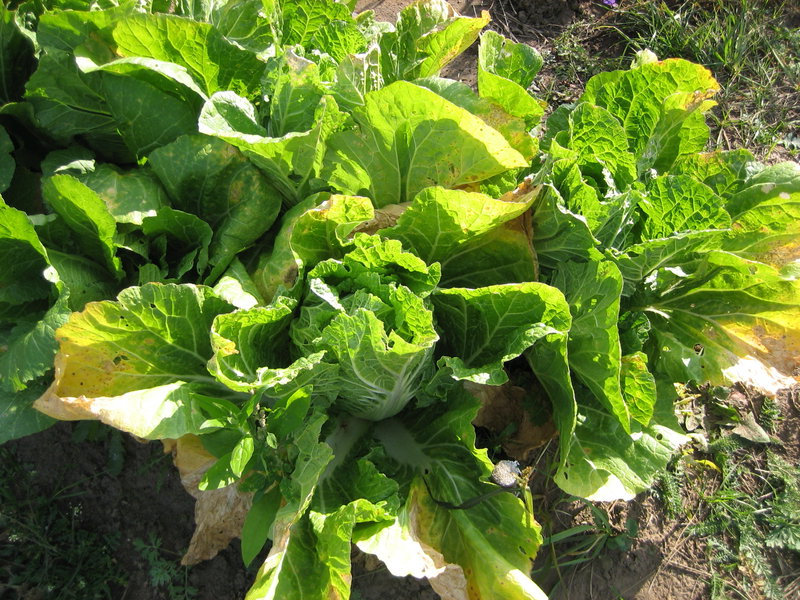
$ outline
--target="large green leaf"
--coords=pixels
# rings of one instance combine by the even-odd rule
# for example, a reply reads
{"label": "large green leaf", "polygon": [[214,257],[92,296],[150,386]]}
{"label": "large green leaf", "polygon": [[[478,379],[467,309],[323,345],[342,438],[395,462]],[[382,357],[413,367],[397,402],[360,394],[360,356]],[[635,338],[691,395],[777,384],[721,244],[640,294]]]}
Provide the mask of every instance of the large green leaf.
{"label": "large green leaf", "polygon": [[453,8],[444,0],[417,0],[400,11],[394,31],[384,33],[380,38],[382,73],[384,79],[387,83],[405,79],[412,79],[434,75],[475,41],[480,31],[489,21],[488,14],[484,13],[481,17],[471,18],[458,16]]}
{"label": "large green leaf", "polygon": [[148,284],[123,290],[117,300],[91,303],[81,313],[73,313],[68,322],[56,331],[60,350],[55,359],[56,373],[54,384],[36,401],[35,408],[59,419],[98,419],[117,428],[147,439],[177,438],[187,433],[199,433],[204,419],[194,398],[199,389],[224,397],[226,391],[207,373],[206,363],[212,354],[209,332],[214,317],[233,308],[212,294],[210,289],[191,285]]}
{"label": "large green leaf", "polygon": [[331,0],[301,0],[293,2],[285,2],[282,15],[283,27],[281,42],[284,46],[297,44],[308,46],[314,44],[309,44],[317,35],[334,21],[353,21],[351,13],[345,4]]}
{"label": "large green leaf", "polygon": [[257,93],[265,65],[253,54],[226,41],[218,31],[208,24],[170,15],[152,15],[136,14],[116,23],[112,31],[116,54],[127,57],[145,57],[178,64],[186,68],[208,96],[218,91],[229,90],[244,96],[252,96]]}
{"label": "large green leaf", "polygon": [[676,160],[669,172],[675,175],[689,175],[707,185],[718,195],[727,199],[733,194],[737,193],[746,179],[754,172],[761,169],[750,151],[742,149],[728,151],[715,151],[711,152],[685,155]]}
{"label": "large green leaf", "polygon": [[221,140],[201,135],[183,137],[154,151],[149,158],[150,164],[169,194],[174,207],[199,216],[214,229],[214,237],[209,251],[210,261],[214,268],[207,280],[213,281],[222,273],[237,253],[248,247],[272,226],[278,215],[281,204],[279,195],[262,174],[235,148]]}
{"label": "large green leaf", "polygon": [[122,269],[120,260],[116,254],[117,245],[115,241],[116,225],[114,218],[103,200],[90,188],[72,176],[64,174],[51,176],[42,183],[42,194],[45,200],[75,234],[85,255],[95,258],[107,268],[109,272],[121,277]]}
{"label": "large green leaf", "polygon": [[212,354],[210,332],[213,319],[219,314],[233,309],[229,304],[217,298],[208,288],[191,285],[148,284],[123,290],[116,301],[90,303],[82,312],[73,314],[68,323],[58,330],[59,354],[57,358],[58,370],[56,391],[62,396],[78,397],[113,396],[157,386],[168,385],[177,380],[202,383],[215,382],[205,367]]}
{"label": "large green leaf", "polygon": [[676,175],[667,175],[656,178],[648,187],[647,195],[638,204],[638,209],[644,214],[641,223],[641,235],[643,240],[647,240],[668,237],[675,233],[715,229],[726,229],[730,227],[730,217],[722,205],[722,199],[707,186],[688,176]]}
{"label": "large green leaf", "polygon": [[687,441],[673,413],[674,391],[660,394],[652,420],[646,428],[634,420],[630,434],[624,430],[618,420],[591,398],[585,396],[579,404],[577,422],[574,434],[569,436],[567,443],[568,449],[554,478],[559,487],[570,494],[596,501],[629,500],[639,493],[651,487],[656,477],[662,473],[676,450]]}
{"label": "large green leaf", "polygon": [[796,163],[787,162],[767,167],[741,183],[735,193],[730,194],[726,208],[731,214],[733,222],[733,233],[724,243],[723,248],[750,259],[766,263],[780,270],[785,276],[796,278],[800,270],[800,168]]}
{"label": "large green leaf", "polygon": [[7,206],[0,196],[0,319],[7,307],[22,305],[31,301],[47,299],[51,293],[51,282],[44,277],[44,272],[48,265],[47,253],[26,214],[12,207]]}
{"label": "large green leaf", "polygon": [[454,377],[485,384],[498,385],[508,380],[503,367],[504,363],[518,356],[533,345],[554,346],[565,345],[571,321],[569,308],[560,291],[543,283],[527,282],[516,284],[498,285],[475,289],[461,288],[440,289],[432,295],[437,324],[443,335],[436,352],[445,357],[444,363],[452,369]]}
{"label": "large green leaf", "polygon": [[316,110],[324,93],[318,67],[311,61],[298,56],[290,50],[283,55],[281,62],[273,66],[279,73],[271,95],[269,117],[267,124],[267,134],[271,137],[280,137],[292,131],[303,132],[313,129]]}
{"label": "large green leaf", "polygon": [[132,158],[120,135],[108,104],[99,91],[101,73],[84,74],[79,71],[72,57],[68,53],[53,51],[40,57],[37,68],[26,84],[26,99],[33,107],[37,124],[52,138],[67,146],[76,135],[87,135],[87,144],[105,156],[113,158],[122,158],[127,162]]}
{"label": "large green leaf", "polygon": [[279,298],[270,305],[218,315],[214,321],[211,332],[212,346],[214,350],[214,355],[209,363],[209,371],[230,388],[243,391],[251,390],[262,383],[261,373],[269,368],[286,367],[289,361],[289,342],[288,329],[295,306],[294,302],[285,298]]}
{"label": "large green leaf", "polygon": [[375,436],[383,445],[390,461],[387,465],[396,480],[404,482],[405,504],[398,515],[396,524],[389,527],[383,524],[360,530],[357,543],[361,549],[377,555],[395,575],[415,574],[433,577],[447,565],[457,565],[460,569],[448,570],[456,581],[430,580],[435,589],[448,590],[448,583],[460,589],[469,589],[471,598],[544,599],[545,595],[529,578],[531,561],[542,541],[538,525],[519,499],[507,493],[488,498],[465,510],[454,510],[436,503],[433,499],[457,505],[490,491],[497,491],[497,486],[480,480],[489,476],[493,468],[484,451],[475,449],[475,433],[471,424],[478,407],[474,399],[458,388],[450,397],[444,410],[438,405],[381,423],[376,427]]}
{"label": "large green leaf", "polygon": [[157,179],[147,170],[140,168],[124,171],[109,164],[101,164],[93,171],[79,178],[99,196],[101,197],[117,223],[130,223],[140,225],[145,217],[154,216],[159,208],[168,203],[166,192]]}
{"label": "large green leaf", "polygon": [[[316,539],[307,513],[319,479],[333,456],[332,448],[320,440],[320,430],[326,418],[322,416],[316,416],[306,423],[296,442],[298,454],[294,470],[281,487],[285,502],[276,514],[271,535],[273,542],[269,554],[257,573],[255,582],[246,596],[246,600],[273,600],[313,598],[329,595],[331,583],[327,562],[315,552]],[[297,577],[297,573],[303,573],[303,577]]]}
{"label": "large green leaf", "polygon": [[127,3],[117,6],[111,6],[103,10],[73,10],[62,10],[46,11],[40,16],[36,29],[36,38],[39,45],[46,48],[50,52],[54,49],[70,52],[103,29],[118,21],[129,17],[134,10],[134,6]]}
{"label": "large green leaf", "polygon": [[4,192],[11,183],[15,169],[15,161],[12,155],[14,148],[13,142],[4,128],[0,125],[0,193]]}
{"label": "large green leaf", "polygon": [[369,420],[380,420],[397,414],[417,393],[433,366],[433,347],[439,337],[433,327],[433,314],[419,294],[420,287],[428,294],[438,279],[438,266],[429,267],[415,255],[404,252],[397,241],[359,235],[355,240],[355,248],[340,261],[330,260],[320,263],[309,272],[308,294],[298,319],[292,325],[292,338],[304,354],[326,351],[326,360],[338,365],[339,389],[338,405],[350,414]]}
{"label": "large green leaf", "polygon": [[528,93],[527,89],[543,64],[543,60],[537,51],[526,44],[513,42],[493,31],[487,31],[481,35],[478,60],[478,88],[481,97],[489,99],[503,107],[510,114],[524,119],[529,129],[537,125],[544,111],[544,105]]}
{"label": "large green leaf", "polygon": [[377,207],[409,201],[421,190],[432,185],[452,188],[481,181],[512,168],[527,166],[527,161],[507,143],[501,134],[467,111],[445,100],[430,90],[401,80],[365,96],[365,105],[354,110],[353,115],[360,130],[337,133],[330,138],[323,175],[339,192],[370,197]]}
{"label": "large green leaf", "polygon": [[56,329],[66,322],[70,314],[67,292],[62,292],[58,300],[42,315],[33,312],[20,319],[14,326],[3,326],[0,330],[0,381],[0,393],[7,394],[25,389],[29,382],[46,374],[53,368],[53,360],[57,350]]}
{"label": "large green leaf", "polygon": [[[443,98],[479,117],[488,125],[502,134],[513,148],[519,152],[528,160],[532,159],[538,151],[538,138],[533,136],[531,128],[523,117],[515,116],[510,109],[506,109],[493,99],[480,97],[468,84],[441,77],[430,77],[422,79],[415,80],[414,83],[435,92]],[[517,171],[511,171],[502,175],[515,175]]]}
{"label": "large green leaf", "polygon": [[623,124],[630,150],[636,156],[638,173],[642,174],[652,167],[661,173],[665,172],[678,157],[702,151],[708,139],[708,128],[705,124],[703,113],[716,104],[709,100],[720,88],[706,68],[681,59],[668,59],[655,62],[640,62],[630,70],[605,73],[590,79],[580,100],[604,107]]}
{"label": "large green leaf", "polygon": [[20,99],[24,90],[25,81],[33,70],[35,62],[33,44],[19,29],[15,21],[15,13],[7,7],[5,3],[0,8],[0,105]]}
{"label": "large green leaf", "polygon": [[569,304],[572,317],[572,325],[568,337],[569,363],[571,371],[595,396],[600,402],[619,422],[625,431],[629,433],[631,415],[621,389],[621,350],[617,324],[620,313],[620,300],[623,281],[618,268],[610,261],[592,261],[584,263],[569,262],[562,265],[555,274],[552,284],[563,292]]}
{"label": "large green leaf", "polygon": [[254,276],[256,284],[264,298],[271,299],[278,294],[298,295],[297,284],[302,283],[305,271],[318,262],[330,258],[341,258],[349,241],[349,236],[357,226],[373,217],[374,212],[369,198],[323,194],[311,196],[285,213],[282,218],[282,226],[276,237],[271,250],[263,255]]}
{"label": "large green leaf", "polygon": [[224,3],[214,3],[210,17],[210,22],[226,39],[256,54],[266,51],[271,45],[280,39],[282,19],[279,3],[275,0],[268,1],[256,0],[230,0]]}
{"label": "large green leaf", "polygon": [[653,281],[651,291],[636,298],[636,309],[645,311],[652,324],[652,338],[650,352],[656,373],[673,381],[697,380],[721,384],[743,381],[772,392],[793,382],[792,375],[800,348],[800,287],[799,280],[783,278],[777,270],[765,264],[748,260],[727,252],[712,250],[693,260],[685,262],[680,269],[662,271]]}
{"label": "large green leaf", "polygon": [[[528,231],[522,231],[525,225],[514,221],[530,207],[538,190],[525,186],[496,200],[484,194],[433,187],[426,188],[417,194],[412,203],[401,215],[393,227],[380,230],[381,235],[397,239],[428,263],[437,262],[442,263],[442,285],[462,285],[471,287],[536,279],[537,270],[535,255],[530,247]],[[504,237],[512,239],[504,245]]]}
{"label": "large green leaf", "polygon": [[322,97],[313,116],[313,129],[303,132],[290,132],[279,138],[268,137],[266,130],[257,123],[254,106],[232,92],[221,92],[216,94],[206,103],[200,116],[199,127],[201,132],[217,137],[236,147],[267,175],[270,182],[280,191],[288,205],[294,205],[311,193],[323,187],[313,179],[319,174],[326,146],[324,141],[339,127],[342,115],[332,97]]}
{"label": "large green leaf", "polygon": [[532,208],[532,241],[539,263],[544,267],[555,268],[566,260],[597,260],[601,255],[597,248],[597,241],[592,234],[586,219],[566,208],[558,191],[550,185],[545,185],[538,194]]}
{"label": "large green leaf", "polygon": [[604,108],[583,102],[577,105],[568,115],[567,128],[557,134],[551,145],[551,152],[556,152],[560,146],[567,150],[569,155],[575,157],[581,170],[586,177],[592,179],[594,186],[603,191],[614,186],[622,192],[637,178],[634,157],[628,149],[628,144],[623,127],[615,116]]}
{"label": "large green leaf", "polygon": [[53,425],[57,421],[32,408],[33,404],[44,390],[46,384],[41,384],[37,386],[31,386],[25,391],[17,392],[0,389],[0,444],[42,431]]}

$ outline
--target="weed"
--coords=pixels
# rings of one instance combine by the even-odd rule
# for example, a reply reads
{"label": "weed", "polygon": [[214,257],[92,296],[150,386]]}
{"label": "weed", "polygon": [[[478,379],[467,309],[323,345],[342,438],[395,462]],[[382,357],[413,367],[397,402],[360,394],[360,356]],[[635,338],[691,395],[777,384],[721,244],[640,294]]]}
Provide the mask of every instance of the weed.
{"label": "weed", "polygon": [[189,600],[196,597],[198,593],[197,589],[189,585],[188,579],[189,575],[189,567],[181,566],[174,560],[164,559],[163,554],[167,552],[161,545],[161,541],[155,533],[150,533],[146,542],[140,539],[133,540],[134,547],[148,565],[148,571],[151,584],[155,588],[163,589],[171,600]]}
{"label": "weed", "polygon": [[[712,600],[735,596],[750,597],[755,594],[771,600],[785,597],[780,581],[778,554],[797,553],[800,548],[800,470],[770,450],[765,451],[733,435],[716,438],[708,446],[714,461],[721,468],[717,483],[708,490],[700,488],[696,499],[698,513],[704,517],[690,528],[690,533],[706,541],[706,551],[711,571],[710,591]],[[800,556],[795,555],[792,559],[796,562]]]}
{"label": "weed", "polygon": [[614,28],[627,45],[624,54],[631,55],[640,49],[649,48],[660,57],[678,57],[700,63],[711,69],[723,86],[717,98],[719,109],[712,117],[717,134],[715,143],[724,147],[745,146],[762,146],[762,156],[768,156],[779,143],[790,153],[796,152],[793,141],[800,123],[800,111],[797,92],[800,81],[800,31],[787,26],[787,10],[784,3],[761,0],[721,0],[670,2],[653,2],[649,0],[638,0],[617,11]]}
{"label": "weed", "polygon": [[30,469],[23,468],[9,450],[0,448],[0,582],[0,595],[9,590],[13,597],[44,597],[54,600],[96,600],[111,598],[114,587],[126,586],[126,578],[113,559],[120,538],[87,530],[81,527],[82,507],[79,494],[65,494],[72,487],[66,487],[51,495],[34,495],[30,493],[31,479]]}

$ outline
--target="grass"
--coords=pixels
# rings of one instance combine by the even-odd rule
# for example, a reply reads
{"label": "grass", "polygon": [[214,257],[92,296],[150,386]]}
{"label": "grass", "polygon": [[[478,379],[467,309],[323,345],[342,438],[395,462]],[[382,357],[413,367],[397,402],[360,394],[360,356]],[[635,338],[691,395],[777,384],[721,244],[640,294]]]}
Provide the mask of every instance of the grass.
{"label": "grass", "polygon": [[649,48],[660,58],[682,58],[707,66],[720,83],[722,88],[716,98],[718,105],[709,116],[713,147],[727,149],[746,147],[763,160],[785,160],[800,157],[800,8],[790,1],[758,0],[622,0],[617,8],[585,17],[560,29],[550,27],[544,34],[528,29],[512,18],[513,31],[521,40],[539,33],[533,44],[541,49],[545,60],[545,68],[533,88],[551,107],[576,100],[588,79],[598,72],[627,67],[637,51]]}
{"label": "grass", "polygon": [[189,584],[189,567],[179,565],[180,554],[175,554],[170,558],[164,558],[164,554],[170,553],[162,547],[161,541],[156,534],[151,532],[146,541],[139,539],[134,540],[133,544],[138,553],[147,564],[149,579],[153,588],[162,590],[170,600],[192,600],[197,596],[198,590]]}
{"label": "grass", "polygon": [[693,0],[671,1],[634,0],[624,4],[616,14],[611,27],[624,43],[622,54],[628,56],[647,47],[662,58],[679,57],[707,66],[720,82],[722,89],[716,98],[720,106],[710,116],[716,146],[728,149],[739,147],[755,148],[761,157],[768,158],[780,145],[789,156],[797,157],[800,143],[797,136],[800,125],[800,28],[790,26],[790,20],[800,18],[800,9],[790,7],[790,3],[767,0]]}
{"label": "grass", "polygon": [[[640,570],[642,586],[655,580],[661,571],[691,572],[700,584],[694,598],[713,600],[781,600],[800,597],[800,469],[791,448],[784,448],[775,435],[784,420],[779,405],[770,398],[720,387],[688,388],[682,418],[693,410],[696,446],[687,448],[684,455],[676,457],[651,491],[639,496],[634,503],[593,503],[570,497],[551,486],[536,495],[536,515],[543,528],[544,542],[537,559],[533,576],[553,597],[570,597],[568,592],[578,579],[614,578],[616,562]],[[757,415],[757,424],[773,440],[769,443],[754,443],[735,433],[752,431],[735,428],[750,409]],[[631,562],[648,553],[657,555],[655,570]],[[606,581],[612,591],[617,583]]]}
{"label": "grass", "polygon": [[113,560],[119,541],[118,537],[103,535],[81,528],[82,507],[80,494],[73,491],[81,489],[81,481],[48,495],[31,493],[32,470],[17,463],[9,450],[0,447],[0,598],[47,598],[53,600],[90,600],[111,598],[112,586],[126,586],[126,577]]}

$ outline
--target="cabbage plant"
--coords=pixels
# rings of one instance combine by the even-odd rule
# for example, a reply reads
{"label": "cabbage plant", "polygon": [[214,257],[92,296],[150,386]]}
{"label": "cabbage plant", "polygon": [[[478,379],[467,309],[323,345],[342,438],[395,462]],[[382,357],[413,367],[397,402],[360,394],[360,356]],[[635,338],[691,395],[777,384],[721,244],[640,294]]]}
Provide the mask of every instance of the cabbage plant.
{"label": "cabbage plant", "polygon": [[[675,417],[676,383],[746,381],[771,393],[794,382],[800,345],[798,263],[800,168],[796,163],[761,166],[747,150],[709,151],[705,119],[719,85],[705,68],[641,53],[629,69],[596,75],[576,103],[556,108],[543,123],[544,105],[527,91],[543,62],[535,50],[484,29],[490,17],[461,17],[441,0],[413,2],[389,25],[343,1],[223,0],[205,3],[125,2],[54,2],[1,9],[0,42],[5,60],[0,67],[0,441],[26,436],[61,420],[95,419],[145,440],[164,440],[197,504],[197,529],[185,562],[207,559],[239,535],[247,564],[269,548],[248,598],[349,598],[351,544],[381,559],[394,575],[426,577],[443,598],[545,598],[529,573],[542,536],[529,506],[491,479],[499,454],[476,445],[476,415],[494,411],[498,397],[512,398],[522,416],[505,427],[539,426],[558,440],[553,478],[566,492],[592,500],[629,499],[647,488],[686,439]],[[440,75],[442,68],[479,38],[477,90]],[[546,436],[519,450],[519,459]]]}

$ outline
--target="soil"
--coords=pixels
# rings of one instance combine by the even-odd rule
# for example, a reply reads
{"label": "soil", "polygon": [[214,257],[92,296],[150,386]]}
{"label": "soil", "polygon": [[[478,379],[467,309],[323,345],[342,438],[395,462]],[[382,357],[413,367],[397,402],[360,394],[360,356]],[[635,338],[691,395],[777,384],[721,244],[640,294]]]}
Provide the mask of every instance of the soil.
{"label": "soil", "polygon": [[[153,586],[149,564],[134,544],[155,534],[160,541],[161,557],[176,561],[187,548],[193,529],[194,499],[187,494],[160,443],[143,443],[114,433],[97,441],[73,442],[77,424],[60,423],[45,432],[6,444],[14,460],[31,473],[19,495],[50,497],[58,510],[77,510],[76,526],[115,540],[113,555],[122,581],[110,584],[113,600],[165,600],[171,597],[166,586]],[[655,493],[644,493],[633,502],[598,505],[608,519],[612,540],[628,542],[604,549],[597,557],[576,567],[561,570],[560,579],[552,568],[546,572],[547,556],[543,551],[535,566],[534,577],[554,600],[700,600],[709,597],[706,547],[703,542],[684,534],[693,521],[687,518],[666,519],[664,507]],[[602,3],[571,0],[461,1],[450,2],[460,13],[472,16],[489,9],[496,27],[506,34],[530,41],[544,51],[565,25],[589,15],[602,20],[605,10]],[[236,539],[215,558],[189,568],[187,583],[197,590],[197,600],[242,600],[255,576],[255,568],[244,568]],[[395,578],[366,556],[353,552],[353,597],[365,600],[435,600],[438,596],[425,581]],[[583,502],[567,502],[542,471],[532,482],[536,513],[551,534],[594,521],[591,510]],[[793,464],[800,464],[800,390],[778,396],[778,406],[783,416],[777,435],[784,444],[777,449]],[[360,0],[357,10],[374,9],[380,19],[392,21],[408,0]],[[472,49],[448,68],[446,75],[474,84],[476,50]],[[0,600],[32,600],[36,595],[7,596],[0,584]],[[630,540],[623,535],[628,524],[636,523],[636,533]],[[123,459],[122,475],[113,473],[112,463]],[[71,494],[60,493],[71,485]]]}

